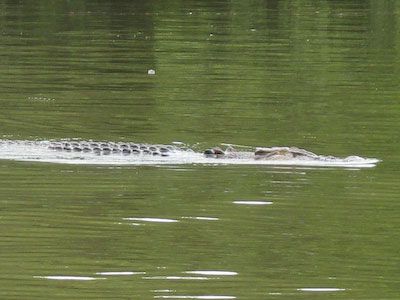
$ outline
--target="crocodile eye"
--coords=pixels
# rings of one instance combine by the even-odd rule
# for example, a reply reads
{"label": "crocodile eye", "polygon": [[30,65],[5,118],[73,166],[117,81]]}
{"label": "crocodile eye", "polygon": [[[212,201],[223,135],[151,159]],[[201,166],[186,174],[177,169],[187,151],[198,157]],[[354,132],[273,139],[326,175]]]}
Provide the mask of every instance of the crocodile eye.
{"label": "crocodile eye", "polygon": [[214,151],[212,149],[208,149],[203,152],[205,156],[206,155],[207,156],[214,155]]}
{"label": "crocodile eye", "polygon": [[215,148],[213,149],[214,153],[214,154],[219,155],[223,155],[224,153],[221,149],[217,148]]}

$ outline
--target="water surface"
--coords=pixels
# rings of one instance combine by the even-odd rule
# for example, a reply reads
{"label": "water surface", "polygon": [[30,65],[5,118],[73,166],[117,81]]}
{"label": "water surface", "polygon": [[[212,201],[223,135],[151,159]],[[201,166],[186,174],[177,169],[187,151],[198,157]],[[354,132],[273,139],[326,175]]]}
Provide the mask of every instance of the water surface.
{"label": "water surface", "polygon": [[399,137],[399,5],[394,1],[228,1],[145,1],[81,1],[0,2],[0,139],[21,140],[84,139],[168,144],[176,140],[205,149],[220,143],[260,146],[298,146],[322,155],[375,157],[383,160],[375,168],[355,169],[252,165],[202,165],[102,166],[0,161],[0,265],[1,299],[13,299],[383,299],[397,299],[399,294]]}

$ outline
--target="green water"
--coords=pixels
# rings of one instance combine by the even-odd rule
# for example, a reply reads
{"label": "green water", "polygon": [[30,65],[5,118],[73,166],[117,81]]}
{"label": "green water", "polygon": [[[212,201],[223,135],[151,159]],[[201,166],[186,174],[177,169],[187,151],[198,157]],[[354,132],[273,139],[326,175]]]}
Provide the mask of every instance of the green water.
{"label": "green water", "polygon": [[[398,299],[400,294],[399,185],[400,72],[399,3],[395,1],[149,1],[78,1],[0,1],[0,137],[10,139],[49,139],[72,138],[161,143],[180,141],[205,147],[221,143],[267,146],[298,146],[320,154],[340,156],[355,155],[381,158],[382,162],[375,168],[358,170],[334,168],[278,168],[263,166],[171,166],[105,167],[0,161],[0,299],[195,299],[200,296],[245,299]],[[170,223],[134,221],[125,218],[151,218],[176,220]],[[268,205],[240,205],[233,202],[246,200],[272,202]],[[187,271],[233,271],[216,275],[197,275]],[[55,280],[48,276],[74,276],[72,280]],[[140,272],[127,275],[108,275],[103,272]],[[340,290],[308,291],[303,288],[335,288]],[[156,75],[147,75],[154,68]],[[90,276],[90,281],[78,280]]]}

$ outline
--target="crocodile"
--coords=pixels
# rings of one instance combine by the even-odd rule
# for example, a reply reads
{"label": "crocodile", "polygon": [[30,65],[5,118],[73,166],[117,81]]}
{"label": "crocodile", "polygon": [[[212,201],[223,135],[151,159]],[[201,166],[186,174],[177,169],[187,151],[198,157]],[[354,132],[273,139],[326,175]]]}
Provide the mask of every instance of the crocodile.
{"label": "crocodile", "polygon": [[113,155],[167,158],[171,156],[175,161],[182,155],[182,159],[187,159],[189,153],[192,160],[200,159],[201,163],[216,161],[226,162],[230,160],[234,163],[239,160],[244,161],[275,161],[279,163],[281,161],[313,161],[327,163],[353,162],[360,163],[375,163],[380,160],[374,159],[367,159],[357,156],[350,156],[343,158],[319,155],[303,149],[295,147],[255,147],[220,144],[225,145],[225,149],[218,147],[209,148],[203,151],[196,151],[188,147],[181,143],[173,143],[169,145],[161,144],[152,144],[123,142],[71,140],[44,141],[0,140],[0,149],[3,148],[7,157],[14,154],[6,153],[12,149],[19,149],[27,155],[32,155],[32,151],[43,149],[47,151],[66,153],[71,152],[75,157],[82,158],[82,156],[87,154],[102,156]]}
{"label": "crocodile", "polygon": [[[100,155],[121,154],[124,155],[146,155],[167,157],[173,152],[180,150],[182,150],[182,148],[172,145],[146,144],[115,142],[72,141],[54,141],[48,143],[47,148],[51,150],[59,151],[74,152],[92,153]],[[321,157],[306,150],[294,147],[287,147],[257,148],[253,151],[239,151],[230,146],[223,150],[218,147],[207,149],[202,154],[207,158],[246,159],[251,158],[258,160],[284,160],[296,158],[297,159],[318,159]]]}

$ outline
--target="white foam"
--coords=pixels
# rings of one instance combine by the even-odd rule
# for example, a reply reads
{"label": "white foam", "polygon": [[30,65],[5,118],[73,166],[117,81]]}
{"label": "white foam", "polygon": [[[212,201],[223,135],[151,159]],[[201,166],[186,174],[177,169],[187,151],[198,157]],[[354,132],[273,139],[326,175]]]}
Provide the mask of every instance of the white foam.
{"label": "white foam", "polygon": [[90,281],[95,280],[104,279],[106,278],[100,278],[84,276],[34,276],[34,278],[46,279],[51,280],[60,280],[60,281],[64,280],[69,281]]}

